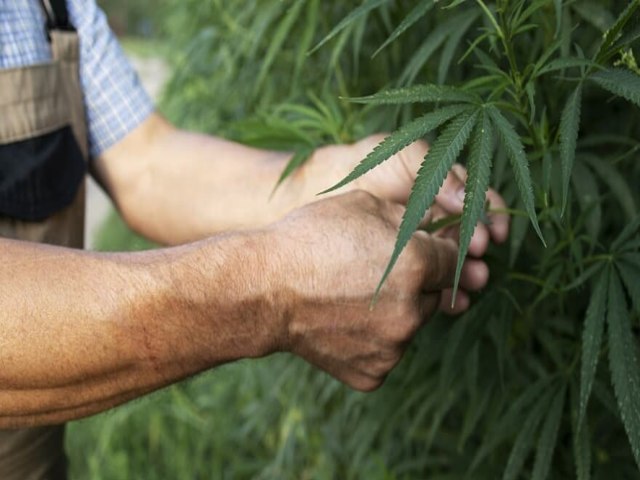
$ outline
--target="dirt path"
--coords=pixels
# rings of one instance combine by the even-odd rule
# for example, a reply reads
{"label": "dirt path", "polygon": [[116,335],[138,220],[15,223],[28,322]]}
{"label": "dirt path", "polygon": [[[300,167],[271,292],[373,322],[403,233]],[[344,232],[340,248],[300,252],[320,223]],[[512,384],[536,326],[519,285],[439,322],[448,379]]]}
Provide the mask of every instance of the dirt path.
{"label": "dirt path", "polygon": [[[87,211],[85,225],[85,236],[87,248],[91,250],[95,249],[95,237],[100,227],[113,208],[110,200],[101,188],[90,177],[87,187]],[[146,58],[129,56],[130,60],[137,72],[144,87],[155,101],[158,97],[163,87],[169,76],[170,72],[166,62],[158,58]]]}

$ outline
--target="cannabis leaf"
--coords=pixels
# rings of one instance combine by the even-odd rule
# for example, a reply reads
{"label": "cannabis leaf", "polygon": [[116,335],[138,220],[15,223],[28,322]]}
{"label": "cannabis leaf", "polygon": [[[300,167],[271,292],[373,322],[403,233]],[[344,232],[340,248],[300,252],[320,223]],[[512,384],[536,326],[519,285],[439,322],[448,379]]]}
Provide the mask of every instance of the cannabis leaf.
{"label": "cannabis leaf", "polygon": [[365,0],[362,4],[353,10],[338,23],[308,54],[312,54],[333,38],[339,33],[358,19],[363,17],[369,13],[372,10],[390,1],[391,0]]}
{"label": "cannabis leaf", "polygon": [[515,480],[520,473],[535,438],[535,433],[545,414],[549,406],[550,392],[543,396],[543,399],[533,406],[528,416],[522,425],[514,443],[503,474],[503,480]]}
{"label": "cannabis leaf", "polygon": [[538,441],[532,476],[532,480],[545,480],[548,476],[557,440],[558,433],[564,408],[566,393],[566,386],[563,386],[552,401],[546,418],[543,424]]}
{"label": "cannabis leaf", "polygon": [[609,278],[607,323],[609,331],[609,359],[612,381],[621,416],[636,462],[640,467],[640,401],[640,363],[637,357],[637,351],[636,338],[632,330],[623,289],[618,276],[612,273]]}
{"label": "cannabis leaf", "polygon": [[605,268],[599,275],[591,294],[591,298],[586,315],[582,338],[582,353],[581,364],[580,397],[578,419],[578,429],[582,426],[593,384],[599,358],[605,317],[607,306],[607,293],[610,268]]}
{"label": "cannabis leaf", "polygon": [[616,95],[624,98],[640,107],[640,76],[626,69],[620,68],[614,68],[594,73],[590,78],[603,88]]}
{"label": "cannabis leaf", "polygon": [[450,102],[454,102],[475,103],[479,102],[479,98],[475,95],[455,87],[432,84],[426,84],[389,90],[385,90],[369,96],[349,98],[350,101],[357,103],[373,104],[377,105],[390,104],[425,103]]}
{"label": "cannabis leaf", "polygon": [[429,113],[410,122],[402,126],[397,130],[388,136],[354,168],[354,170],[338,183],[321,193],[327,193],[337,189],[358,178],[407,146],[445,123],[452,118],[472,108],[470,105],[451,105]]}
{"label": "cannabis leaf", "polygon": [[436,0],[419,1],[412,10],[405,16],[403,20],[389,36],[381,46],[372,54],[372,58],[374,57],[382,50],[395,40],[403,33],[424,16],[434,5]]}
{"label": "cannabis leaf", "polygon": [[482,214],[489,183],[494,145],[494,135],[492,126],[486,110],[482,109],[480,119],[476,126],[470,147],[468,166],[468,179],[466,183],[464,202],[459,239],[459,249],[453,291],[453,303],[455,299],[462,268],[474,230]]}
{"label": "cannabis leaf", "polygon": [[562,170],[562,200],[561,215],[563,215],[566,207],[571,176],[575,155],[580,120],[582,93],[582,84],[579,84],[567,101],[562,113],[559,132],[560,134],[560,155]]}
{"label": "cannabis leaf", "polygon": [[487,110],[499,134],[503,146],[510,160],[515,175],[515,179],[526,211],[536,232],[544,245],[546,244],[539,226],[537,216],[535,211],[531,177],[530,177],[528,161],[520,138],[511,124],[500,112],[495,106],[489,105]]}
{"label": "cannabis leaf", "polygon": [[394,249],[389,262],[376,291],[376,296],[402,251],[419,225],[426,211],[432,203],[448,172],[464,147],[475,125],[478,115],[478,110],[462,113],[448,124],[429,150],[419,170],[407,203],[406,210],[402,220]]}

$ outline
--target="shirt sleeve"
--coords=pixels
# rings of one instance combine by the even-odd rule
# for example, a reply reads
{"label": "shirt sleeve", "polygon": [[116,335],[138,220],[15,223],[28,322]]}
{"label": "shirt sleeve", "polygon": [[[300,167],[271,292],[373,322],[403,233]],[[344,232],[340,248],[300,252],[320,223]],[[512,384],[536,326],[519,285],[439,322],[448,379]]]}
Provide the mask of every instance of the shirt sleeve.
{"label": "shirt sleeve", "polygon": [[119,141],[146,119],[154,110],[153,103],[141,84],[136,73],[124,54],[108,24],[104,12],[96,5],[95,0],[68,0],[67,3],[71,22],[77,29],[80,41],[80,79],[83,91],[89,138],[89,149],[91,158],[97,157],[105,150]]}

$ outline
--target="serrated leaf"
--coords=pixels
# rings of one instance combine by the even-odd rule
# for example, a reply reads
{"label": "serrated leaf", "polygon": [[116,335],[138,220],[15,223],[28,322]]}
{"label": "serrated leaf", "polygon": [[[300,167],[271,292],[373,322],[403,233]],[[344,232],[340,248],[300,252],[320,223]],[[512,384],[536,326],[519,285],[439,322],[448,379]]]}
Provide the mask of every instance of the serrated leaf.
{"label": "serrated leaf", "polygon": [[632,302],[632,304],[636,312],[640,312],[640,267],[631,263],[627,263],[623,261],[616,262],[616,267],[620,275],[620,277],[625,287]]}
{"label": "serrated leaf", "polygon": [[459,249],[453,291],[452,301],[455,302],[456,295],[463,264],[467,254],[472,235],[484,209],[486,194],[489,184],[494,146],[494,134],[492,125],[485,110],[483,108],[470,145],[468,168],[468,176],[466,181],[464,202],[459,239]]}
{"label": "serrated leaf", "polygon": [[562,177],[562,200],[561,215],[563,215],[567,205],[569,186],[577,145],[577,141],[580,123],[582,92],[582,84],[579,84],[567,101],[563,110],[559,129],[560,137],[560,153]]}
{"label": "serrated leaf", "polygon": [[434,0],[418,1],[416,6],[409,12],[398,26],[378,49],[373,53],[372,58],[374,57],[382,50],[395,40],[403,33],[424,16],[434,6],[435,2]]}
{"label": "serrated leaf", "polygon": [[615,252],[624,246],[624,244],[638,234],[640,229],[640,215],[635,217],[632,221],[628,223],[615,239],[611,246],[611,250]]}
{"label": "serrated leaf", "polygon": [[348,98],[349,102],[379,105],[390,104],[427,103],[454,102],[473,103],[478,101],[478,97],[455,87],[432,84],[427,84],[382,91],[369,96]]}
{"label": "serrated leaf", "polygon": [[540,69],[535,75],[538,76],[548,73],[569,68],[601,68],[600,66],[591,60],[574,57],[569,57],[565,58],[561,58],[553,60]]}
{"label": "serrated leaf", "polygon": [[511,450],[502,478],[505,480],[515,480],[519,475],[526,460],[533,443],[535,437],[535,433],[544,416],[549,405],[549,401],[550,393],[544,396],[543,400],[534,405],[521,427]]}
{"label": "serrated leaf", "polygon": [[454,117],[473,107],[466,105],[454,105],[445,107],[427,114],[404,125],[388,136],[354,168],[354,170],[338,183],[321,193],[322,194],[338,189],[363,175],[407,146],[428,133],[434,130]]}
{"label": "serrated leaf", "polygon": [[628,219],[631,221],[637,217],[637,211],[634,196],[630,189],[627,181],[620,171],[602,158],[591,155],[585,155],[581,154],[581,158],[591,167],[595,170],[600,180],[606,184],[611,192],[618,201]]}
{"label": "serrated leaf", "polygon": [[524,151],[524,147],[520,138],[511,124],[500,112],[497,108],[491,105],[487,109],[511,163],[517,185],[526,211],[536,232],[544,245],[546,244],[539,226],[534,204],[534,200],[531,177],[530,176],[528,160]]}
{"label": "serrated leaf", "polygon": [[[573,433],[572,437],[573,454],[576,471],[576,476],[577,480],[590,480],[591,476],[591,448],[589,428],[586,421],[579,429],[576,419],[573,422]],[[573,394],[571,398],[575,398]]]}
{"label": "serrated leaf", "polygon": [[636,463],[640,466],[640,365],[638,361],[635,341],[636,337],[633,333],[623,289],[618,276],[612,273],[609,279],[607,324],[609,332],[609,359],[612,382],[623,424],[627,434]]}
{"label": "serrated leaf", "polygon": [[550,469],[556,444],[566,396],[566,386],[563,386],[552,401],[546,418],[541,429],[540,435],[538,440],[532,475],[532,480],[545,480],[548,476]]}
{"label": "serrated leaf", "polygon": [[460,42],[467,31],[476,20],[479,14],[479,11],[472,11],[467,14],[466,18],[457,24],[455,29],[450,32],[449,37],[444,46],[440,56],[440,61],[438,67],[438,83],[441,84],[445,82],[453,56]]}
{"label": "serrated leaf", "polygon": [[607,293],[610,268],[605,268],[599,275],[592,292],[584,323],[582,338],[581,367],[580,388],[580,397],[578,417],[578,422],[579,428],[583,423],[596,372],[600,354],[605,317],[607,306]]}
{"label": "serrated leaf", "polygon": [[572,176],[572,184],[575,196],[580,206],[582,213],[585,217],[586,230],[589,235],[592,245],[597,241],[601,226],[602,213],[602,209],[598,184],[595,177],[589,168],[585,166],[583,162],[578,161],[574,165]]}
{"label": "serrated leaf", "polygon": [[583,284],[587,280],[600,271],[605,265],[601,262],[597,262],[590,266],[581,273],[577,278],[563,288],[565,291],[569,291]]}
{"label": "serrated leaf", "polygon": [[640,107],[640,76],[629,70],[621,68],[615,68],[597,72],[589,77],[593,81],[606,90],[618,96],[622,97]]}
{"label": "serrated leaf", "polygon": [[376,291],[376,296],[402,251],[419,225],[425,213],[433,201],[451,167],[460,154],[474,127],[478,116],[478,110],[463,113],[451,121],[436,140],[427,154],[419,170],[407,203],[406,210],[401,223],[396,243],[389,262]]}
{"label": "serrated leaf", "polygon": [[316,51],[342,31],[344,29],[360,18],[368,14],[372,10],[390,1],[391,0],[365,0],[362,4],[353,10],[338,23],[309,53],[309,55]]}

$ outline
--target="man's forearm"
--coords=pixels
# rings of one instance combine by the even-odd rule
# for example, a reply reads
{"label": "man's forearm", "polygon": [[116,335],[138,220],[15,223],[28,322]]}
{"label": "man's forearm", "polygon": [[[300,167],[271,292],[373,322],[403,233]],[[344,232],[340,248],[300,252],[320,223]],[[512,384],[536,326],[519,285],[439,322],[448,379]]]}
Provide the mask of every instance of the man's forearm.
{"label": "man's forearm", "polygon": [[239,358],[264,355],[272,333],[267,330],[267,320],[275,316],[266,286],[267,269],[261,263],[259,233],[223,236],[184,247],[133,254],[95,254],[0,239],[0,331],[0,428],[60,422],[98,412],[215,365]]}
{"label": "man's forearm", "polygon": [[97,175],[111,195],[129,225],[143,235],[164,244],[177,244],[198,239],[222,231],[256,227],[271,223],[293,209],[316,199],[316,194],[348,173],[350,166],[342,157],[339,162],[328,162],[328,158],[341,157],[345,146],[327,147],[316,153],[305,167],[295,172],[280,189],[273,190],[290,157],[290,153],[256,149],[213,136],[183,131],[172,126],[158,115],[154,114],[120,143],[107,150],[96,162]]}

